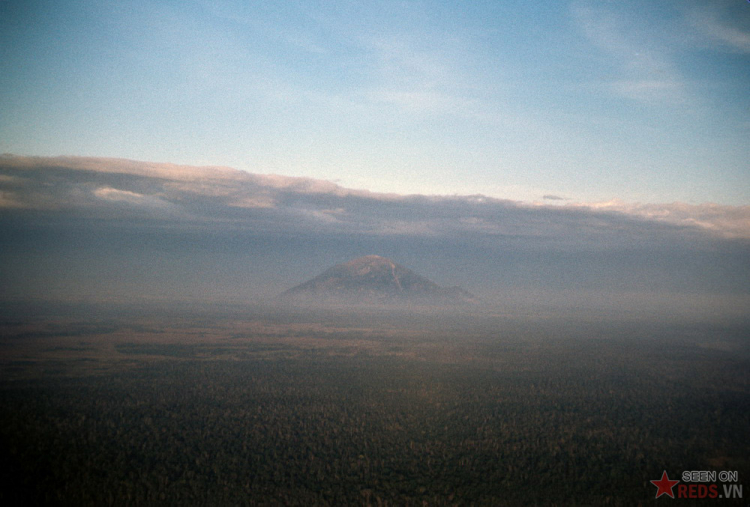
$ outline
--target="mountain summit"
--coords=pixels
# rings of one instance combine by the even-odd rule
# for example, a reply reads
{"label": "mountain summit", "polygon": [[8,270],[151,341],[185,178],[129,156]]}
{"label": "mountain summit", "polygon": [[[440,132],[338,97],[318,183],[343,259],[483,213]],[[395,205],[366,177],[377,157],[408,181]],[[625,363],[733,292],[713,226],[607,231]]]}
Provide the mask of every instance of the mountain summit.
{"label": "mountain summit", "polygon": [[318,276],[283,293],[281,297],[286,300],[315,303],[392,304],[409,303],[431,305],[452,305],[476,302],[477,298],[463,289],[456,287],[444,288],[387,258],[376,255],[368,255],[334,266]]}

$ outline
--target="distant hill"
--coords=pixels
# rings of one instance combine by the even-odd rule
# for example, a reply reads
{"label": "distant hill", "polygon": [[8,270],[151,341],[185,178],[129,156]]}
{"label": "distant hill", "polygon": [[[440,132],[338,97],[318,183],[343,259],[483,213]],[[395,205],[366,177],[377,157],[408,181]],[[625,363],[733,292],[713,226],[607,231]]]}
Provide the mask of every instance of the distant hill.
{"label": "distant hill", "polygon": [[399,304],[404,303],[426,305],[458,305],[478,302],[477,298],[470,293],[458,287],[442,287],[387,258],[375,255],[368,255],[334,266],[318,276],[283,293],[280,297],[283,301],[319,304],[331,303],[354,304]]}

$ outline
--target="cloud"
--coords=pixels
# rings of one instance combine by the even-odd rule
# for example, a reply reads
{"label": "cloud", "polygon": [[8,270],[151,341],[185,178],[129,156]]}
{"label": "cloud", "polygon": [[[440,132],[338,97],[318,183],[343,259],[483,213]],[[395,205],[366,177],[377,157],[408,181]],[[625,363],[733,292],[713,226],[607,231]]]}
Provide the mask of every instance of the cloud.
{"label": "cloud", "polygon": [[365,106],[387,104],[404,112],[422,114],[426,113],[458,115],[471,118],[486,116],[476,92],[478,75],[464,63],[473,55],[469,49],[471,44],[463,33],[442,30],[438,33],[419,28],[427,15],[419,5],[393,5],[405,19],[412,19],[414,23],[392,26],[373,32],[369,30],[352,38],[366,64],[365,68],[369,78],[366,86],[356,91],[355,98],[363,98]]}
{"label": "cloud", "polygon": [[[710,40],[723,47],[732,51],[746,54],[750,53],[750,29],[748,25],[740,26],[741,20],[748,19],[747,5],[738,5],[742,2],[734,2],[730,4],[719,2],[709,2],[692,7],[687,16],[691,26]],[[739,13],[741,17],[733,16],[729,8],[739,6],[746,12]]]}
{"label": "cloud", "polygon": [[97,198],[109,201],[126,203],[135,206],[164,207],[169,205],[157,196],[149,196],[125,190],[120,190],[109,187],[99,187],[93,193]]}
{"label": "cloud", "polygon": [[16,199],[14,194],[10,192],[4,191],[0,191],[0,209],[7,208],[25,208],[24,204]]}
{"label": "cloud", "polygon": [[610,79],[605,85],[614,93],[629,99],[652,103],[684,103],[686,99],[684,79],[671,60],[669,45],[660,37],[643,17],[637,18],[632,14],[632,10],[624,11],[611,5],[600,3],[572,2],[571,7],[571,16],[578,27],[588,40],[598,49],[611,58],[620,78]]}
{"label": "cloud", "polygon": [[[66,213],[123,220],[132,217],[166,220],[165,224],[214,223],[252,229],[385,235],[390,234],[432,237],[458,237],[467,235],[548,238],[559,242],[600,241],[605,238],[614,244],[626,237],[647,237],[654,232],[707,234],[721,237],[750,239],[750,207],[680,204],[631,204],[618,201],[591,204],[533,205],[481,196],[404,196],[349,189],[330,182],[306,178],[253,174],[225,167],[197,167],[113,159],[64,157],[46,158],[5,156],[0,159],[0,209],[56,210],[61,216]],[[566,199],[549,193],[544,200],[557,201]]]}
{"label": "cloud", "polygon": [[730,206],[707,203],[696,205],[681,203],[646,204],[630,203],[615,200],[605,202],[589,204],[570,204],[570,206],[597,210],[611,210],[630,216],[641,217],[649,220],[689,227],[696,227],[702,230],[712,232],[727,238],[741,238],[750,239],[750,206]]}

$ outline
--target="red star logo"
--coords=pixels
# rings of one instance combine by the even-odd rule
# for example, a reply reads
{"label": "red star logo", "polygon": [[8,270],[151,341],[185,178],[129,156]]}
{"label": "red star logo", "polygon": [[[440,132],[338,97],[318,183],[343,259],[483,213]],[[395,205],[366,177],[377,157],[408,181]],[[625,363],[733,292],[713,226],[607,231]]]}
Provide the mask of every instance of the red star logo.
{"label": "red star logo", "polygon": [[659,498],[661,495],[666,494],[672,498],[674,498],[674,494],[672,489],[676,484],[680,482],[679,480],[670,480],[668,476],[666,471],[663,471],[663,474],[660,480],[650,480],[651,483],[658,488],[655,498]]}

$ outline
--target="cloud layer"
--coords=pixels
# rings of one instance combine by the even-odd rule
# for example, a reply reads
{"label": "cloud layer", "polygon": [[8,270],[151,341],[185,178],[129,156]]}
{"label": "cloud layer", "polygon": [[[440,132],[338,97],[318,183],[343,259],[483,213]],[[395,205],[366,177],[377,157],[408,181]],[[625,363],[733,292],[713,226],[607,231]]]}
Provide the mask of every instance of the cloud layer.
{"label": "cloud layer", "polygon": [[750,206],[693,205],[681,203],[632,204],[615,200],[601,203],[571,203],[556,195],[545,195],[545,200],[562,201],[564,205],[533,205],[481,196],[433,196],[382,194],[345,188],[330,182],[315,179],[253,174],[224,167],[193,167],[116,159],[61,157],[52,158],[4,156],[0,158],[0,210],[43,210],[123,220],[133,217],[164,221],[168,223],[218,223],[240,227],[286,228],[371,234],[399,234],[440,236],[449,234],[512,235],[560,240],[569,236],[581,241],[590,235],[615,237],[619,234],[641,235],[667,224],[681,234],[711,234],[728,238],[750,239]]}

